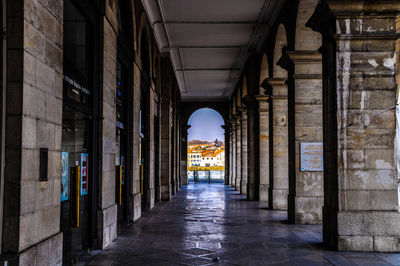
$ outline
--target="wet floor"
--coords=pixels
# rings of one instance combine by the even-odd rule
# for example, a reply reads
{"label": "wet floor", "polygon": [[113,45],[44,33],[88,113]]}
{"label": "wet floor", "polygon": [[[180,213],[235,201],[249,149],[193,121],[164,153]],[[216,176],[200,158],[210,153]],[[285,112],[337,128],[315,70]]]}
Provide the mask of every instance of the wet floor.
{"label": "wet floor", "polygon": [[286,223],[286,212],[266,210],[262,204],[247,201],[233,189],[221,184],[192,184],[182,188],[170,202],[158,204],[151,212],[145,213],[139,221],[120,230],[118,238],[107,248],[91,258],[89,265],[271,265],[275,264],[310,265],[400,265],[400,254],[386,254],[335,252],[322,249],[322,226],[306,225],[291,225]]}

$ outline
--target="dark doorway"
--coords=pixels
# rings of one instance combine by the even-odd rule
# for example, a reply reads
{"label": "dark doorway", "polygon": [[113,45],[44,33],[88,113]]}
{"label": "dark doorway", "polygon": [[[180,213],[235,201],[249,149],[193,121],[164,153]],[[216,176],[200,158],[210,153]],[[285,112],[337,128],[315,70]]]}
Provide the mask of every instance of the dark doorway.
{"label": "dark doorway", "polygon": [[121,0],[117,0],[118,7],[117,11],[119,28],[118,35],[117,68],[116,87],[116,158],[115,162],[116,168],[116,202],[118,206],[118,226],[124,223],[129,223],[131,219],[129,213],[129,189],[131,182],[130,170],[131,164],[130,164],[132,152],[131,138],[132,134],[132,124],[130,119],[132,116],[133,104],[132,89],[133,79],[132,77],[133,45],[131,15],[131,7],[129,1]]}
{"label": "dark doorway", "polygon": [[97,179],[93,178],[98,175],[97,165],[98,143],[98,100],[97,79],[98,49],[96,39],[99,35],[97,25],[98,17],[97,13],[91,13],[96,7],[89,6],[87,2],[83,3],[71,0],[64,0],[64,61],[63,94],[62,149],[61,211],[60,227],[63,234],[63,264],[69,264],[85,250],[97,248],[96,193]]}

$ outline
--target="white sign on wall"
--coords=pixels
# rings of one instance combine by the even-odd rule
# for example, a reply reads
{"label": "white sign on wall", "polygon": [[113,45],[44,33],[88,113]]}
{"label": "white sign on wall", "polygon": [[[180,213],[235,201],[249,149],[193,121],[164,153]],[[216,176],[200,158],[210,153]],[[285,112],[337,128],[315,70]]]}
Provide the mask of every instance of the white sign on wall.
{"label": "white sign on wall", "polygon": [[311,143],[300,143],[300,170],[304,172],[319,172],[323,171],[323,143],[318,142],[315,142]]}

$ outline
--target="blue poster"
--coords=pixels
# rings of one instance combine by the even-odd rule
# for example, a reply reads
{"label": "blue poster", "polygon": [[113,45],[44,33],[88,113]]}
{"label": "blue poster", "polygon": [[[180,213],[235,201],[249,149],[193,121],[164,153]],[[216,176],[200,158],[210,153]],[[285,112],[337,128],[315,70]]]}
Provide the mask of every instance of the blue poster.
{"label": "blue poster", "polygon": [[123,156],[121,156],[121,163],[120,161],[121,169],[121,173],[122,177],[121,180],[121,184],[124,184],[125,182],[125,157]]}
{"label": "blue poster", "polygon": [[82,153],[81,156],[81,182],[80,195],[87,195],[88,193],[88,154],[86,153]]}
{"label": "blue poster", "polygon": [[61,202],[68,200],[69,194],[69,153],[67,152],[62,152],[62,157],[61,176]]}

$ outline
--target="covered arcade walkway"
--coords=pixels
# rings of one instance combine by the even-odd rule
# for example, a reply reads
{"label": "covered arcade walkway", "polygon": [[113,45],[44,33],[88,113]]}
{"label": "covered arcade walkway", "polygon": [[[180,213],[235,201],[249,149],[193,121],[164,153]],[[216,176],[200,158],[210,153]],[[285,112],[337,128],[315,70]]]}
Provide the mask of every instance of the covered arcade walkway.
{"label": "covered arcade walkway", "polygon": [[262,203],[246,201],[244,196],[231,188],[220,184],[190,184],[177,193],[176,197],[169,202],[159,204],[150,212],[145,214],[137,223],[129,225],[121,229],[120,236],[107,248],[90,259],[89,265],[267,265],[278,264],[301,265],[400,265],[400,255],[396,254],[341,252],[326,251],[322,247],[322,225],[295,225],[286,223],[287,216],[285,211],[272,211],[266,210]]}

